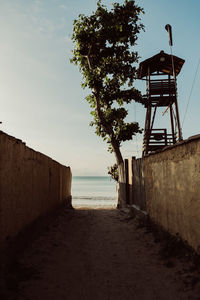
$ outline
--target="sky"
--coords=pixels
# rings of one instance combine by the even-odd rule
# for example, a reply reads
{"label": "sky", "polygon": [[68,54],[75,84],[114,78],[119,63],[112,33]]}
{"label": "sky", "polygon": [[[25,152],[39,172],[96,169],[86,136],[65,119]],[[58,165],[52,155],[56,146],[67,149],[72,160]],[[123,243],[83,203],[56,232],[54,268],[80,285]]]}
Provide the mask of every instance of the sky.
{"label": "sky", "polygon": [[[71,38],[73,27],[73,21],[81,13],[89,15],[96,9],[96,0],[0,0],[0,112],[1,130],[24,141],[30,147],[51,157],[61,163],[71,167],[73,175],[106,175],[108,166],[114,164],[114,155],[107,152],[107,144],[99,137],[95,135],[94,128],[88,126],[91,120],[89,104],[83,99],[90,91],[81,89],[81,76],[77,67],[71,64],[69,60],[72,55],[73,44]],[[137,4],[144,8],[145,14],[141,16],[145,29],[139,36],[136,49],[139,53],[141,62],[163,50],[170,54],[167,33],[164,28],[166,24],[171,24],[173,33],[173,54],[186,60],[178,79],[178,99],[180,115],[184,138],[200,133],[199,123],[200,101],[200,66],[197,70],[200,58],[199,20],[200,0],[136,0]],[[133,156],[140,157],[142,149],[142,135],[137,135],[132,141],[126,142],[122,148],[124,159]],[[144,128],[145,110],[142,105],[133,103],[129,108],[129,120],[139,122],[141,128]],[[145,94],[145,83],[137,80],[134,85]],[[104,0],[103,3],[110,7],[113,1]],[[168,113],[163,118],[163,122],[168,122]],[[120,0],[115,2],[124,3]]]}

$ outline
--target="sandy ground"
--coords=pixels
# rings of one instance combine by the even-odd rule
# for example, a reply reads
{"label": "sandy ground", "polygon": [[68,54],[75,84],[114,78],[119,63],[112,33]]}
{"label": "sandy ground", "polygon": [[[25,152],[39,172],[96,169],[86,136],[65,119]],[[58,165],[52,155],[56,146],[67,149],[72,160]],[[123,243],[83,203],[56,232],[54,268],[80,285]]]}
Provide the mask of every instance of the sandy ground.
{"label": "sandy ground", "polygon": [[200,299],[200,285],[197,271],[191,272],[192,263],[173,257],[164,259],[161,253],[161,244],[156,241],[151,231],[140,225],[135,218],[128,217],[125,213],[112,208],[100,209],[79,208],[71,210],[64,209],[59,213],[51,224],[47,226],[25,251],[18,257],[8,275],[7,282],[10,292],[5,296],[5,300],[11,299],[22,300],[39,300],[43,299],[54,300],[127,300],[131,299],[142,300],[159,299],[157,300]]}

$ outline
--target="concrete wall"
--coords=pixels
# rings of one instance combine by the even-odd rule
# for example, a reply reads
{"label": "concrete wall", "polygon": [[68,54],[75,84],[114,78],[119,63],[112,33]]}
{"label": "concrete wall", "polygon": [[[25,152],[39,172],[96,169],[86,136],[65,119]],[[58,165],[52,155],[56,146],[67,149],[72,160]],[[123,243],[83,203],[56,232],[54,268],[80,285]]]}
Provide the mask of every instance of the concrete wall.
{"label": "concrete wall", "polygon": [[70,168],[62,165],[48,157],[27,147],[22,141],[14,138],[0,131],[0,243],[2,244],[8,239],[17,235],[25,226],[33,221],[40,216],[49,212],[71,197],[71,173]]}
{"label": "concrete wall", "polygon": [[[133,173],[137,163],[140,164],[140,172],[143,173],[145,198],[146,198],[146,209],[151,218],[158,224],[162,225],[166,230],[174,234],[179,233],[183,240],[186,240],[196,251],[200,253],[200,136],[196,136],[180,143],[177,146],[166,149],[162,152],[150,155],[143,160],[143,165],[141,165],[141,160],[133,160]],[[133,180],[132,193],[132,203],[135,203],[142,207],[143,201],[138,201],[138,192],[137,190],[143,183],[139,182]],[[136,193],[134,193],[134,183],[136,187]],[[137,178],[140,181],[137,171],[136,172]]]}

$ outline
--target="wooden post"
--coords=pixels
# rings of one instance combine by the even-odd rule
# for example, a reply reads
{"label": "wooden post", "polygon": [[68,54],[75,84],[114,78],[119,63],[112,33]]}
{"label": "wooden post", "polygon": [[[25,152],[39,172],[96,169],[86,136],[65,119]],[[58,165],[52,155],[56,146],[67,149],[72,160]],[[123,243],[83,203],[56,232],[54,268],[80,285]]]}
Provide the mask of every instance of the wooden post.
{"label": "wooden post", "polygon": [[176,142],[175,134],[174,125],[173,112],[172,108],[172,104],[170,104],[170,113],[171,127],[172,132],[173,144],[177,143]]}
{"label": "wooden post", "polygon": [[[174,125],[174,120],[173,113],[172,102],[171,102],[169,107],[170,111],[171,128],[173,143],[174,145],[176,142],[175,134]],[[169,73],[168,77],[169,85],[170,87],[171,81],[171,77]],[[172,95],[170,92],[170,96]],[[176,98],[176,94],[175,92],[175,96]],[[176,86],[175,87],[176,89]]]}
{"label": "wooden post", "polygon": [[175,88],[175,106],[176,116],[178,128],[178,139],[180,142],[183,138],[182,139],[182,134],[180,122],[179,113],[178,107],[177,94],[177,88],[176,75],[174,67],[174,61],[173,56],[171,51],[172,64],[173,72],[173,73]]}
{"label": "wooden post", "polygon": [[149,139],[151,132],[150,133],[151,129],[150,127],[151,125],[151,111],[152,107],[151,106],[150,91],[150,68],[148,68],[147,86],[148,94],[147,93],[148,100],[148,104],[147,108],[145,124],[144,139],[144,145],[143,156],[147,154],[148,152]]}
{"label": "wooden post", "polygon": [[167,146],[168,145],[167,140],[167,131],[168,130],[164,129],[164,134],[165,142],[165,146]]}
{"label": "wooden post", "polygon": [[181,127],[180,122],[179,114],[178,107],[177,97],[176,96],[175,104],[175,108],[177,121],[178,129],[178,139],[179,141],[183,140]]}
{"label": "wooden post", "polygon": [[129,189],[129,179],[128,164],[128,159],[126,159],[124,160],[125,168],[125,173],[126,189],[126,204],[130,204],[130,200]]}

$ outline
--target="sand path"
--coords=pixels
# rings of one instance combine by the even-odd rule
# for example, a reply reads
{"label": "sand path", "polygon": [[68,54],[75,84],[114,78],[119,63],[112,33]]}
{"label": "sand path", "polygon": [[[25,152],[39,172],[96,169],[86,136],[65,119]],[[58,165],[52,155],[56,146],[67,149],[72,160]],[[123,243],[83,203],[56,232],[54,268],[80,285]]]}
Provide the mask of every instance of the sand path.
{"label": "sand path", "polygon": [[179,261],[175,261],[174,266],[169,268],[159,255],[160,243],[155,243],[152,234],[147,232],[145,228],[138,228],[137,222],[118,210],[111,209],[86,209],[64,210],[58,215],[52,224],[42,231],[40,236],[32,243],[19,259],[15,268],[15,282],[17,289],[14,299],[39,300],[43,299],[48,300],[130,300],[156,299],[160,300],[183,299],[199,299],[197,289],[193,290],[184,283],[184,265]]}

